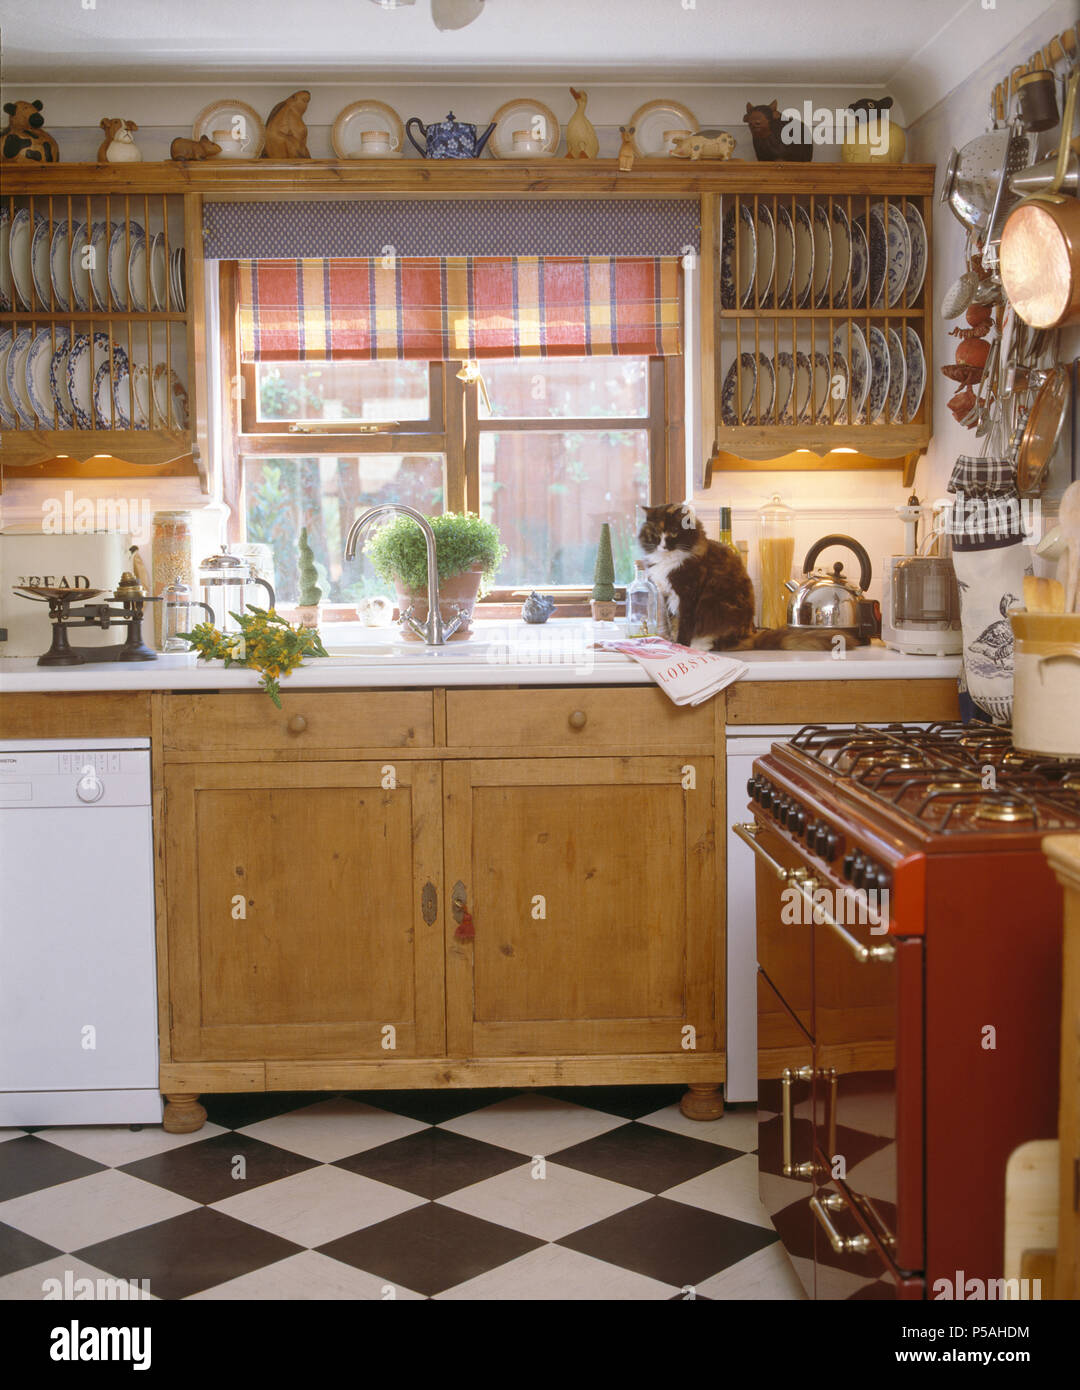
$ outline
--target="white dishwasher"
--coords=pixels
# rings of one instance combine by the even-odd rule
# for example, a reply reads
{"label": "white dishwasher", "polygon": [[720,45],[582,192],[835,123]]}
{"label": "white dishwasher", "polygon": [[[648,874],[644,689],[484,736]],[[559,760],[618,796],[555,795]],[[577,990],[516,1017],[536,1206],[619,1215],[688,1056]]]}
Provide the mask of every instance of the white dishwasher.
{"label": "white dishwasher", "polygon": [[153,855],[149,741],[145,739],[0,741],[0,1126],[154,1123],[162,1119],[158,1074]]}

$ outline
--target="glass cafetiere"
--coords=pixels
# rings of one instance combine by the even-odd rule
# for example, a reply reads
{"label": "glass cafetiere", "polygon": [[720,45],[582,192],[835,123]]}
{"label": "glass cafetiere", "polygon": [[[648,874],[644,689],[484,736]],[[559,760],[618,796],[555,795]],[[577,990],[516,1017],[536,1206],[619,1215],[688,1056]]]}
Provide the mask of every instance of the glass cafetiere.
{"label": "glass cafetiere", "polygon": [[200,563],[198,581],[202,589],[204,602],[213,612],[215,625],[222,633],[240,631],[232,613],[245,613],[247,603],[256,603],[257,596],[251,592],[251,586],[259,586],[266,591],[266,599],[258,605],[272,610],[275,606],[275,592],[270,583],[254,573],[249,561],[229,553],[226,546],[222,546],[220,551]]}

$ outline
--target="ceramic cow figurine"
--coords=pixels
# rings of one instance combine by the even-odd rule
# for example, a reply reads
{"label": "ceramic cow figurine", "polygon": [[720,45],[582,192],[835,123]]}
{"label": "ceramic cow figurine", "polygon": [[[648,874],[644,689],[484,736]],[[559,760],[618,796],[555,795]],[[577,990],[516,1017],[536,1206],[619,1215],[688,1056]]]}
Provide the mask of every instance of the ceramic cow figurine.
{"label": "ceramic cow figurine", "polygon": [[9,118],[8,124],[0,134],[0,156],[5,160],[44,163],[59,163],[59,148],[56,139],[43,129],[45,119],[41,114],[43,103],[40,99],[33,102],[17,101],[5,103],[3,109]]}

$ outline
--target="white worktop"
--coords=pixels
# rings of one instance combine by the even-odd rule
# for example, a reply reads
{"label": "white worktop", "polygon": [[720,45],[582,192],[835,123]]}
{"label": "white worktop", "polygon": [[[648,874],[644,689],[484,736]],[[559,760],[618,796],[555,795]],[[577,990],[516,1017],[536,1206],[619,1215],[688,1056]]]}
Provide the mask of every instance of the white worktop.
{"label": "white worktop", "polygon": [[[401,688],[405,687],[630,685],[649,683],[649,677],[627,655],[592,650],[593,641],[622,639],[622,626],[567,619],[536,626],[498,622],[480,622],[472,639],[435,648],[398,640],[390,631],[335,624],[323,629],[324,644],[333,655],[328,659],[311,659],[281,683],[283,690],[306,688]],[[34,658],[0,658],[0,692],[228,689],[257,689],[258,673],[242,668],[224,669],[221,663],[205,663],[184,655],[162,655],[155,662],[89,664],[78,667],[40,667]],[[733,654],[750,668],[744,679],[754,681],[956,678],[961,659],[907,656],[876,645],[835,656],[827,652],[741,652]]]}

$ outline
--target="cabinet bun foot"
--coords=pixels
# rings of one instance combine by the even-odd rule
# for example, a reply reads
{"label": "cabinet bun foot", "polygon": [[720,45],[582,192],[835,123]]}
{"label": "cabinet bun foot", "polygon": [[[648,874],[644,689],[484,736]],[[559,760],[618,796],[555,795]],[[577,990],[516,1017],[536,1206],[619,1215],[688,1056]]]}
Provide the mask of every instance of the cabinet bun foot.
{"label": "cabinet bun foot", "polygon": [[680,1102],[681,1113],[688,1118],[697,1121],[707,1121],[721,1118],[724,1112],[723,1094],[719,1083],[711,1084],[690,1083]]}
{"label": "cabinet bun foot", "polygon": [[165,1094],[166,1103],[162,1124],[166,1132],[176,1134],[194,1133],[203,1127],[207,1117],[206,1109],[199,1103],[198,1096],[193,1094]]}

